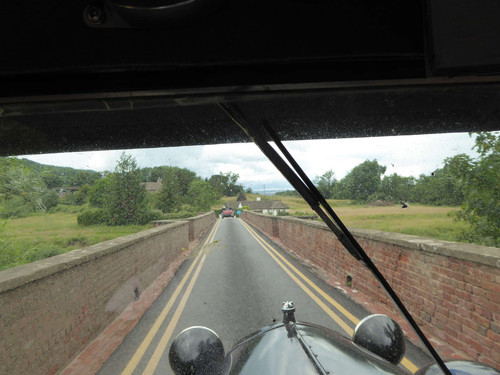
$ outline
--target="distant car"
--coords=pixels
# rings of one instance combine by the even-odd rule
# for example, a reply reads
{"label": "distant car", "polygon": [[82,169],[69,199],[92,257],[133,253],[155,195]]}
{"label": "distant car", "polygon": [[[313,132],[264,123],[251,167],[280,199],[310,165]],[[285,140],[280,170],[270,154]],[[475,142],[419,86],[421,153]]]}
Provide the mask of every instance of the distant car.
{"label": "distant car", "polygon": [[234,214],[231,208],[224,208],[222,212],[222,218],[227,217],[234,217]]}

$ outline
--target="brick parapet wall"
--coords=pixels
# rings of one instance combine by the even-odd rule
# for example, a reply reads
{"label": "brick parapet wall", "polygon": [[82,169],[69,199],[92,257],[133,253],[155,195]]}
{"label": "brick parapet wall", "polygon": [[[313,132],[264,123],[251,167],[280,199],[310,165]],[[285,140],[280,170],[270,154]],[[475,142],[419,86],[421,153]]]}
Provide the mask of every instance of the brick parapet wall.
{"label": "brick parapet wall", "polygon": [[[352,229],[353,234],[400,297],[422,329],[428,336],[451,345],[470,358],[500,369],[500,249],[469,244],[456,243],[400,234],[368,230]],[[329,283],[346,285],[347,276],[352,277],[352,287],[375,302],[393,309],[392,304],[368,270],[361,266],[343,247],[324,223],[287,217],[273,217],[244,211],[242,218],[281,244],[284,248],[293,252],[317,268]]]}
{"label": "brick parapet wall", "polygon": [[[214,212],[207,213],[203,213],[195,217],[187,218],[182,220],[188,221],[189,225],[189,241],[199,239],[209,225],[210,226],[216,220],[216,216]],[[170,223],[177,222],[174,220],[156,220],[151,222],[154,228],[155,227],[171,224]]]}
{"label": "brick parapet wall", "polygon": [[190,241],[196,240],[200,239],[200,236],[205,232],[207,228],[215,222],[216,216],[214,212],[212,212],[201,214],[195,217],[186,219],[190,224]]}
{"label": "brick parapet wall", "polygon": [[[0,374],[54,374],[61,370],[79,352],[84,348],[136,298],[136,294],[145,290],[189,244],[190,226],[188,221],[179,221],[56,256],[0,272]],[[211,222],[204,214],[192,221],[197,234],[201,235],[203,225],[207,231],[215,218],[213,213],[208,213],[214,218]]]}

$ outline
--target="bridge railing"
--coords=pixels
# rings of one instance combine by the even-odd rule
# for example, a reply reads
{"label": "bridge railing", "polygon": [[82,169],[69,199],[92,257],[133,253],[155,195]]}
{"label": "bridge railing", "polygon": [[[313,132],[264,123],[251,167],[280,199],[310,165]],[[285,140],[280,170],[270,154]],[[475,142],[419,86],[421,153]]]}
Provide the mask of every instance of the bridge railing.
{"label": "bridge railing", "polygon": [[[450,345],[463,355],[500,369],[500,249],[469,244],[457,243],[401,234],[361,229],[352,229],[353,234],[395,290],[426,334],[445,349]],[[292,252],[309,264],[329,283],[346,291],[355,299],[369,301],[374,308],[380,307],[390,311],[393,307],[386,294],[375,281],[371,273],[350,256],[324,223],[290,217],[277,217],[245,211],[242,218],[275,241],[286,250]],[[392,317],[398,317],[399,313],[393,311]],[[414,333],[407,329],[410,336]]]}
{"label": "bridge railing", "polygon": [[216,215],[212,212],[181,221],[173,222],[131,235],[119,238],[0,272],[0,374],[53,374],[59,372],[132,302],[137,299],[148,286],[184,253],[183,249],[187,248],[207,230],[215,220]]}

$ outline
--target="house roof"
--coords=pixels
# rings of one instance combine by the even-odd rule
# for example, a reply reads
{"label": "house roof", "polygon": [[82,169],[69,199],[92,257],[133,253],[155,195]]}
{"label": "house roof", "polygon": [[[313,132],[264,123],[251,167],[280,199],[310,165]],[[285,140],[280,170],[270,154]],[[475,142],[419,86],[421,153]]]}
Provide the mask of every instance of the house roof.
{"label": "house roof", "polygon": [[225,201],[225,207],[237,208],[241,203],[241,206],[248,206],[252,210],[276,209],[289,209],[289,207],[282,202],[278,200],[271,200],[251,201],[246,200],[246,201]]}

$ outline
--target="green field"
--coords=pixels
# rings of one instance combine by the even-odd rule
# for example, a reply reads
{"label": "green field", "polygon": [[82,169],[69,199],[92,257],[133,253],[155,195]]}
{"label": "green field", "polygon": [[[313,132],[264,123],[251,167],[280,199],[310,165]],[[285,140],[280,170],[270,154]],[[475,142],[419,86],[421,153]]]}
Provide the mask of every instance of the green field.
{"label": "green field", "polygon": [[[371,206],[364,204],[353,204],[348,200],[328,200],[328,202],[343,222],[349,227],[372,229],[393,232],[408,234],[450,241],[459,241],[459,234],[469,226],[463,222],[456,222],[453,217],[453,212],[459,210],[459,207],[427,206],[410,204],[408,208],[402,209],[400,205],[381,207]],[[301,214],[315,214],[302,197],[276,196],[260,196],[262,200],[280,200],[290,208],[290,215]],[[256,200],[256,194],[247,194],[248,200]],[[226,196],[222,201],[235,200]]]}
{"label": "green field", "polygon": [[[136,232],[150,228],[150,225],[138,226],[109,226],[105,225],[85,226],[78,225],[76,220],[77,210],[68,209],[64,212],[51,213],[16,219],[12,219],[0,222],[0,270],[27,263]],[[459,222],[455,222],[451,213],[459,208],[453,207],[437,207],[413,205],[404,210],[400,206],[376,207],[365,205],[357,205],[345,200],[332,200],[328,201],[346,225],[350,227],[364,228],[409,234],[452,241],[458,241],[460,232],[467,228],[466,224]],[[296,197],[284,197],[262,196],[261,199],[279,199],[290,207],[290,214],[313,214],[312,210],[302,198]],[[214,205],[212,209],[220,209],[222,202],[233,199],[226,197]],[[256,199],[257,195],[247,194],[248,199]]]}
{"label": "green field", "polygon": [[151,225],[117,226],[98,225],[92,226],[82,226],[77,224],[76,213],[57,212],[57,213],[42,214],[24,218],[12,219],[0,222],[0,270],[41,259],[108,240],[151,228]]}

